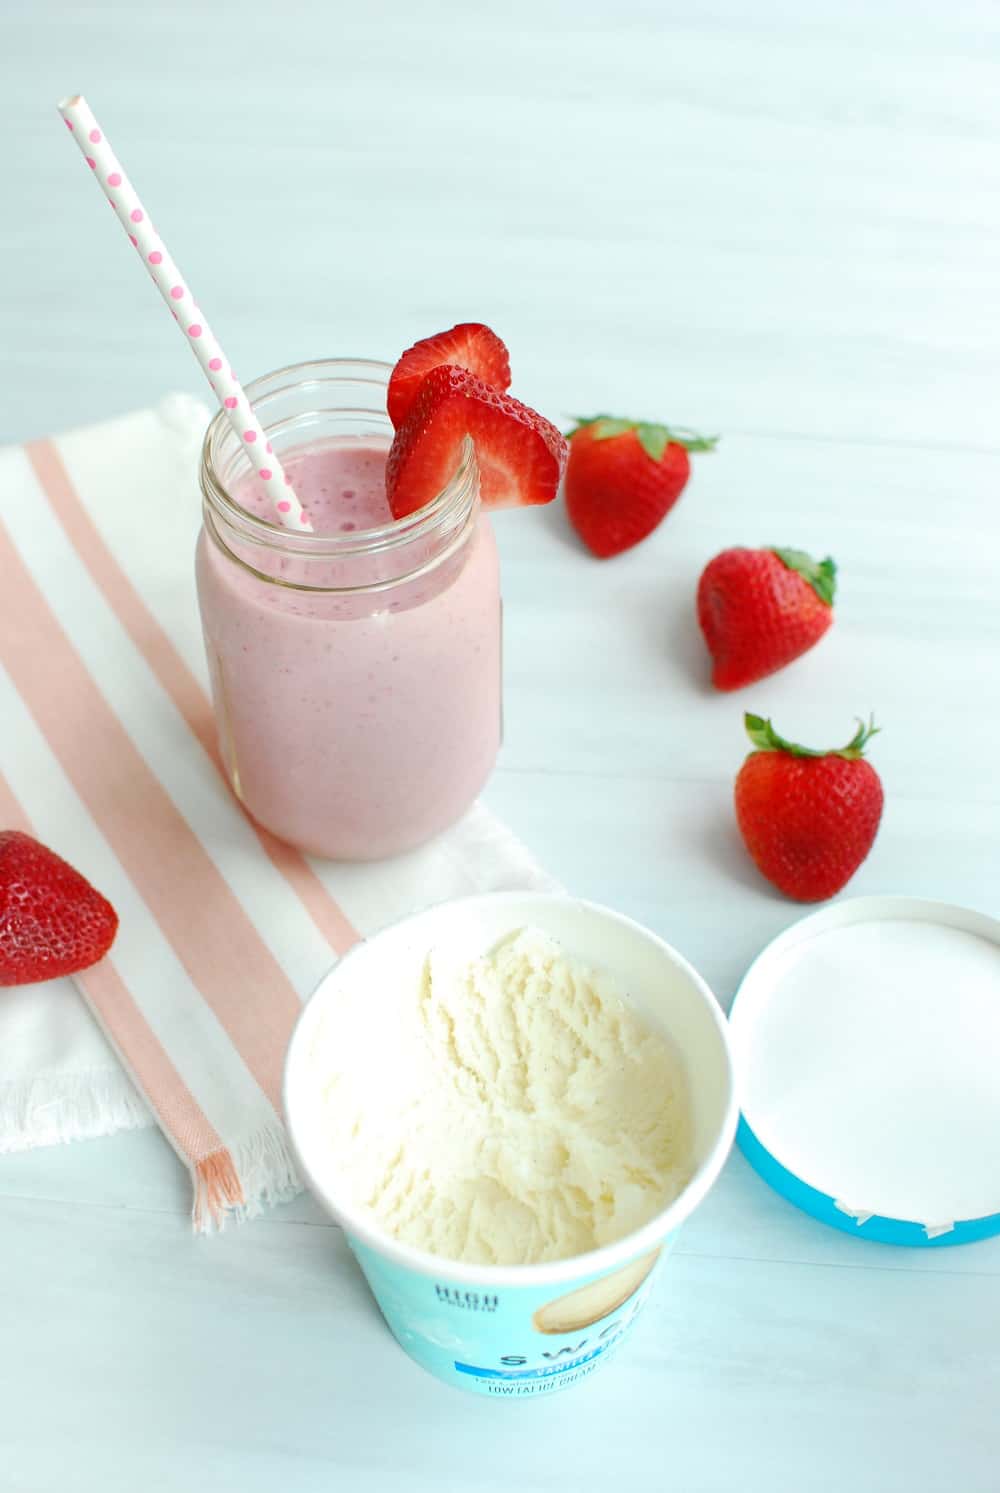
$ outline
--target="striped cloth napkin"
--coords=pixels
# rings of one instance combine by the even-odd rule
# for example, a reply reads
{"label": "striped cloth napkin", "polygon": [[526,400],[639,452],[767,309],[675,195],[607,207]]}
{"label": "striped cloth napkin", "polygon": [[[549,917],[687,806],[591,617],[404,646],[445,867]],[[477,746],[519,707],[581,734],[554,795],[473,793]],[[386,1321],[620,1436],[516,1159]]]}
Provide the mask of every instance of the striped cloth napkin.
{"label": "striped cloth napkin", "polygon": [[553,885],[509,832],[480,805],[430,847],[388,863],[351,866],[320,862],[281,844],[247,818],[222,781],[206,680],[191,561],[201,513],[195,462],[208,411],[188,396],[172,396],[161,407],[0,452],[0,825],[27,829],[73,863],[114,902],[122,922],[111,956],[76,979],[4,992],[0,1001],[0,1151],[112,1131],[154,1118],[192,1174],[195,1225],[202,1229],[292,1195],[299,1188],[280,1116],[280,1083],[285,1046],[301,1003],[333,961],[359,937],[422,906],[470,891]]}

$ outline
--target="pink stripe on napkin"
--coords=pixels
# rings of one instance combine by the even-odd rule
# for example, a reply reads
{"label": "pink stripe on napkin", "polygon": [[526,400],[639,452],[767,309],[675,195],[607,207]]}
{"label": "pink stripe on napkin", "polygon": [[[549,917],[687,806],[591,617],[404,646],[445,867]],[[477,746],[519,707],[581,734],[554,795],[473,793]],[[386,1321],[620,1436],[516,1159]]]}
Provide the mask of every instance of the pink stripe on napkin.
{"label": "pink stripe on napkin", "polygon": [[32,827],[28,818],[4,777],[0,771],[0,826],[5,830],[18,830],[24,833],[32,834]]}
{"label": "pink stripe on napkin", "polygon": [[[105,1029],[129,1073],[149,1098],[162,1128],[195,1174],[194,1220],[202,1228],[208,1215],[218,1222],[224,1207],[243,1204],[242,1190],[231,1157],[155,1037],[114,966],[111,956],[75,978],[96,1018]],[[0,772],[0,824],[32,835],[35,829]]]}

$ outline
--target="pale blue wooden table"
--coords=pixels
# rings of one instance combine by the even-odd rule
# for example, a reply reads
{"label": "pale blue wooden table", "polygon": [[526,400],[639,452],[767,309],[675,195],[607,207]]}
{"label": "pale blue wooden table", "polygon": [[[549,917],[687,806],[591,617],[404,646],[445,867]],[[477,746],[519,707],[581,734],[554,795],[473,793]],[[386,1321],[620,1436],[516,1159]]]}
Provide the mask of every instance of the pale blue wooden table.
{"label": "pale blue wooden table", "polygon": [[[608,408],[723,431],[678,509],[650,543],[604,567],[578,549],[559,511],[504,516],[507,742],[487,799],[570,889],[634,914],[677,944],[728,1002],[752,955],[798,913],[758,880],[735,839],[728,793],[743,752],[741,709],[772,713],[787,733],[832,745],[872,708],[886,727],[872,752],[888,791],[883,831],[852,892],[902,891],[1000,910],[1000,652],[997,352],[1000,340],[1000,12],[993,4],[671,3],[311,4],[7,2],[0,24],[0,118],[4,142],[0,440],[18,440],[199,388],[197,371],[111,226],[52,109],[64,92],[87,92],[244,376],[312,355],[393,356],[408,341],[460,318],[490,321],[513,348],[517,392],[556,418]],[[426,1493],[439,1489],[668,1488],[687,1493],[937,1490],[995,1493],[1000,1484],[1000,1243],[905,1253],[824,1230],[779,1201],[737,1156],[686,1231],[658,1294],[621,1361],[568,1395],[517,1408],[454,1396],[409,1363],[384,1330],[337,1233],[305,1199],[216,1239],[191,1237],[186,1177],[155,1130],[0,1159],[0,1488],[6,1493],[212,1489]],[[712,697],[691,609],[697,573],[714,551],[735,542],[793,544],[835,554],[843,571],[838,623],[820,652],[744,697]]]}

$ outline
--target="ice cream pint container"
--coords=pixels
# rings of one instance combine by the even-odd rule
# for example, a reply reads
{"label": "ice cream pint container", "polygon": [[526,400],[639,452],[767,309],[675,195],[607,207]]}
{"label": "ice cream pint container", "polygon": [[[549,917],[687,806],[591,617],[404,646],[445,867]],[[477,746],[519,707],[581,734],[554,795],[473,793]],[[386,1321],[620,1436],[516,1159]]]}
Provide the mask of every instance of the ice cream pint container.
{"label": "ice cream pint container", "polygon": [[[303,1176],[322,1206],[340,1223],[390,1330],[408,1355],[434,1376],[465,1391],[498,1398],[533,1398],[576,1385],[612,1358],[623,1345],[654,1290],[682,1223],[704,1198],[723,1167],[735,1134],[737,1105],[725,1018],[705,982],[668,944],[630,919],[598,906],[558,894],[502,892],[445,903],[389,927],[349,952],[321,983],[296,1025],[286,1061],[284,1096],[289,1133]],[[667,1035],[686,1071],[691,1111],[691,1164],[688,1182],[670,1204],[630,1234],[585,1253],[543,1263],[493,1265],[446,1259],[398,1240],[348,1195],[323,1135],[322,1046],[315,1041],[326,1010],[359,981],[376,1003],[380,992],[403,980],[417,985],[430,948],[446,946],[451,957],[475,959],[504,937],[528,926],[556,939],[567,953],[607,972],[645,1025]]]}

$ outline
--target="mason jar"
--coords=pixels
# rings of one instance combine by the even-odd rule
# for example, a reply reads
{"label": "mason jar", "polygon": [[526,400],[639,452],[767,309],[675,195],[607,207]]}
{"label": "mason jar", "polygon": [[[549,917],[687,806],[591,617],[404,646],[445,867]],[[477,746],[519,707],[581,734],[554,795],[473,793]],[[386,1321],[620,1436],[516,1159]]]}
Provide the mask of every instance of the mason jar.
{"label": "mason jar", "polygon": [[[501,615],[498,558],[489,519],[480,509],[475,451],[468,439],[453,479],[418,512],[368,528],[344,522],[333,532],[293,532],[237,496],[251,491],[252,469],[243,444],[220,412],[205,433],[200,473],[204,517],[196,558],[198,592],[222,761],[235,794],[259,825],[306,852],[333,859],[366,860],[391,856],[422,844],[453,823],[474,800],[494,765],[501,732]],[[246,387],[255,411],[286,471],[315,451],[355,448],[370,461],[382,463],[393,437],[385,400],[390,365],[372,361],[330,360],[297,365],[264,376]]]}

